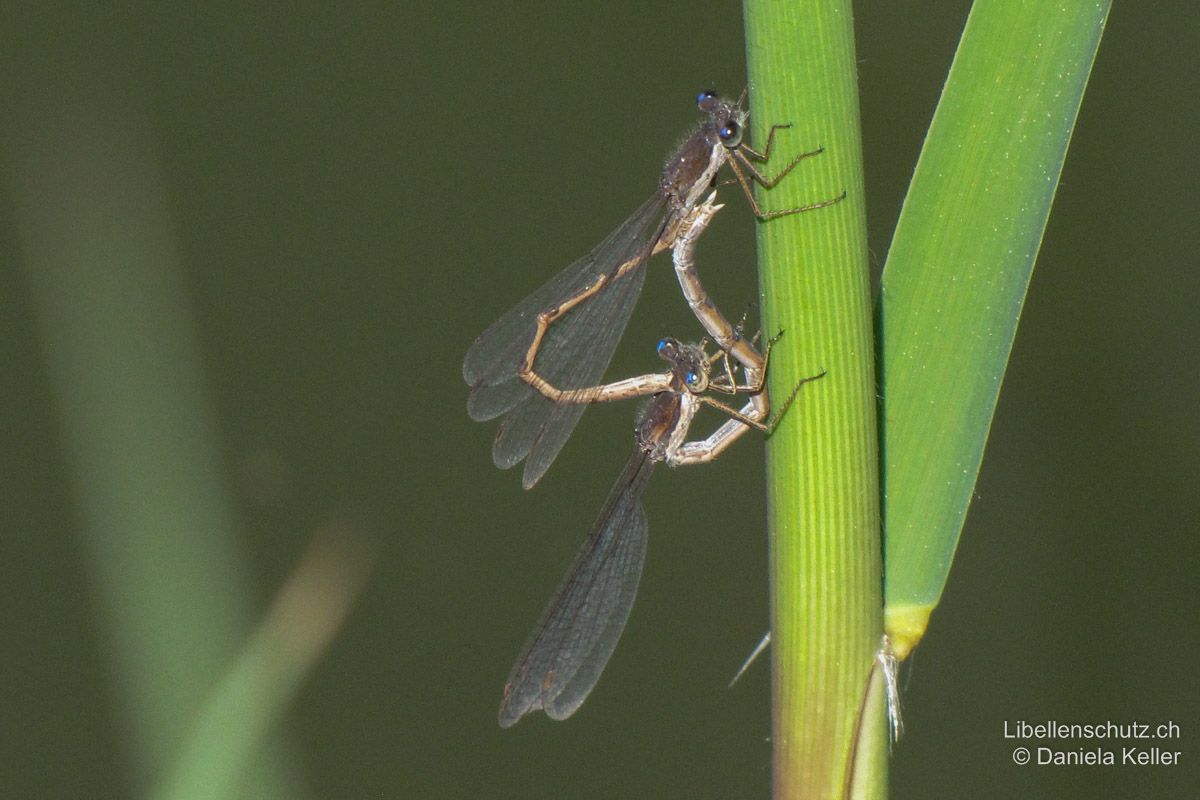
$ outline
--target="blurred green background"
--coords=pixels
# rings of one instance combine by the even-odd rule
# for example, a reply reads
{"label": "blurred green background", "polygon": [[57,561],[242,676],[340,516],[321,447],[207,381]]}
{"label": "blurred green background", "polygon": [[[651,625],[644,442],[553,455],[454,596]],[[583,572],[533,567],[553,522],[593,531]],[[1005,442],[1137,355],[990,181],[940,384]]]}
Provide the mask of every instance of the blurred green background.
{"label": "blurred green background", "polygon": [[[752,439],[707,468],[658,472],[646,497],[652,539],[639,602],[607,672],[583,709],[566,724],[534,718],[501,732],[494,715],[510,664],[631,448],[632,406],[591,409],[552,471],[532,492],[489,461],[494,426],[467,419],[460,361],[471,339],[510,305],[600,240],[653,190],[661,160],[694,119],[694,92],[710,86],[734,95],[745,83],[740,10],[736,4],[579,3],[518,5],[298,4],[287,9],[239,4],[52,4],[0,11],[0,296],[2,541],[4,797],[131,797],[160,785],[207,701],[316,539],[316,562],[352,565],[339,585],[354,604],[311,670],[249,695],[281,692],[287,702],[253,771],[291,797],[765,797],[770,779],[768,672],[764,661],[730,691],[724,686],[767,625],[761,448]],[[1200,635],[1197,316],[1196,11],[1189,5],[1116,4],[1096,62],[1030,291],[956,566],[925,641],[903,671],[907,733],[893,759],[893,797],[961,797],[965,787],[992,786],[988,796],[1180,797],[1197,784]],[[871,244],[880,263],[969,4],[859,3],[857,13]],[[1002,726],[1020,720],[1177,722],[1183,763],[1172,767],[1015,767]],[[754,302],[753,224],[734,191],[700,250],[704,282],[731,314]],[[699,336],[664,262],[652,273],[611,375],[658,369],[651,347],[661,335]],[[140,615],[154,636],[140,641],[120,614]],[[227,735],[242,726],[235,715],[214,729]]]}

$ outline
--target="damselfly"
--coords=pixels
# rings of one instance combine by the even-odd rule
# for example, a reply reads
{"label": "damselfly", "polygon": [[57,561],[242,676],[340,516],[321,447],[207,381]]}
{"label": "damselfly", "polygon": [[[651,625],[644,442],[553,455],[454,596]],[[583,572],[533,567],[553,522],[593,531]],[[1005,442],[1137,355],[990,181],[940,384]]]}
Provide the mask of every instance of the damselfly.
{"label": "damselfly", "polygon": [[[640,413],[635,431],[636,448],[613,485],[592,528],[517,659],[506,683],[498,718],[502,727],[509,727],[527,713],[541,708],[553,719],[565,719],[577,710],[596,684],[624,628],[638,588],[647,543],[647,523],[640,499],[654,466],[662,460],[672,465],[703,463],[714,459],[751,427],[769,432],[795,397],[801,382],[772,421],[765,421],[752,399],[739,412],[702,394],[710,389],[753,397],[762,394],[772,341],[767,343],[760,370],[745,370],[746,384],[733,382],[728,352],[709,357],[701,345],[687,345],[670,338],[660,341],[657,352],[671,365],[667,372],[604,385],[564,391],[545,382],[538,389],[549,402],[583,404],[646,394],[651,387],[657,390],[648,406]],[[731,418],[707,439],[689,442],[685,439],[696,411],[704,404],[720,407]],[[713,377],[709,369],[717,359],[725,359],[724,373]]]}
{"label": "damselfly", "polygon": [[652,255],[672,246],[680,225],[705,191],[713,186],[718,169],[728,162],[760,221],[834,204],[845,196],[796,208],[764,212],[753,198],[750,179],[770,189],[801,160],[822,150],[796,155],[773,179],[763,175],[751,161],[766,162],[777,130],[787,125],[773,125],[761,154],[742,141],[748,111],[708,90],[698,95],[698,107],[707,117],[664,166],[656,193],[586,256],[573,263],[499,319],[476,339],[465,357],[463,375],[471,390],[467,408],[472,419],[482,421],[504,415],[493,445],[493,461],[503,469],[525,460],[523,484],[527,489],[538,481],[562,448],[583,411],[584,405],[551,403],[529,388],[536,360],[537,374],[557,385],[569,388],[596,384],[606,370],[644,281],[646,260]]}

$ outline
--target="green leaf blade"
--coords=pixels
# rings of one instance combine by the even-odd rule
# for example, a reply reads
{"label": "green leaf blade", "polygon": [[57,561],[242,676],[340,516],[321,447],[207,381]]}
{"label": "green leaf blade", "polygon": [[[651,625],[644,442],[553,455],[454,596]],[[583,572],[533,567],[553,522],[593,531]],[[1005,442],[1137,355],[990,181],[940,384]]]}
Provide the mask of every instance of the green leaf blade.
{"label": "green leaf blade", "polygon": [[1028,0],[1022,3],[978,2],[973,8],[905,201],[883,275],[880,308],[884,486],[886,625],[902,658],[916,644],[943,590],[974,486],[1019,317],[1079,107],[1107,14],[1109,3],[1076,4]]}

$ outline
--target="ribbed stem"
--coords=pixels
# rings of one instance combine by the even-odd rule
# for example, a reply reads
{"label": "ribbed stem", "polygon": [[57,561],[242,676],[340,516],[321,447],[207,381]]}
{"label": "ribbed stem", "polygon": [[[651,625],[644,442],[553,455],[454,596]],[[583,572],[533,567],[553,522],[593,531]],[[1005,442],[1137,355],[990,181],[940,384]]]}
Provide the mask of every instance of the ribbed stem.
{"label": "ribbed stem", "polygon": [[805,386],[795,405],[769,442],[767,459],[772,592],[774,779],[776,798],[810,797],[883,796],[887,762],[879,735],[867,736],[871,746],[856,747],[859,737],[878,733],[883,720],[877,703],[864,716],[864,696],[882,628],[880,517],[873,341],[853,31],[850,4],[841,0],[795,3],[749,0],[745,4],[754,141],[762,143],[771,124],[791,123],[792,128],[778,132],[767,174],[778,172],[794,154],[824,145],[825,153],[804,162],[775,189],[758,195],[765,209],[784,209],[847,193],[839,205],[759,224],[759,246],[763,317],[767,333],[786,332],[771,355],[770,388],[773,398],[786,397],[798,379],[826,370],[825,378]]}

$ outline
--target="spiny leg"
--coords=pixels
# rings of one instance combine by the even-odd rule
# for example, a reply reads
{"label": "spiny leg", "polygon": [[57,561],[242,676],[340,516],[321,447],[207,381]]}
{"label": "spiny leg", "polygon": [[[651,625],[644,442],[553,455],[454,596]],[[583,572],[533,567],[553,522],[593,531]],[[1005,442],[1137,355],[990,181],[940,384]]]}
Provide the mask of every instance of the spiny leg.
{"label": "spiny leg", "polygon": [[[761,153],[744,143],[739,146],[738,150],[750,158],[760,162],[765,162],[769,159],[773,144],[774,137],[777,130],[790,128],[793,126],[789,123],[772,125],[769,131],[766,145]],[[801,160],[822,153],[824,148],[820,147],[815,150],[799,154],[784,170],[784,174],[792,168]]]}
{"label": "spiny leg", "polygon": [[749,161],[753,160],[763,164],[768,160],[775,128],[791,126],[774,126],[768,138],[768,145],[762,154],[747,145],[742,145],[733,153],[733,157],[749,170],[756,181],[768,189],[773,188],[804,159],[818,155],[824,152],[824,148],[820,147],[815,150],[801,153],[797,155],[773,178],[767,178],[758,171]]}
{"label": "spiny leg", "polygon": [[801,379],[795,386],[782,406],[776,410],[776,411],[764,426],[765,432],[770,433],[776,428],[796,398],[801,387],[807,383],[822,378],[827,374],[824,369],[820,373]]}
{"label": "spiny leg", "polygon": [[787,168],[773,180],[769,180],[762,176],[744,156],[739,158],[739,153],[735,152],[733,157],[728,163],[748,200],[756,217],[761,221],[766,221],[780,217],[809,211],[834,205],[847,197],[844,190],[838,197],[798,207],[776,211],[764,212],[754,197],[749,181],[743,171],[743,166],[755,180],[768,189],[773,188],[791,167]]}

